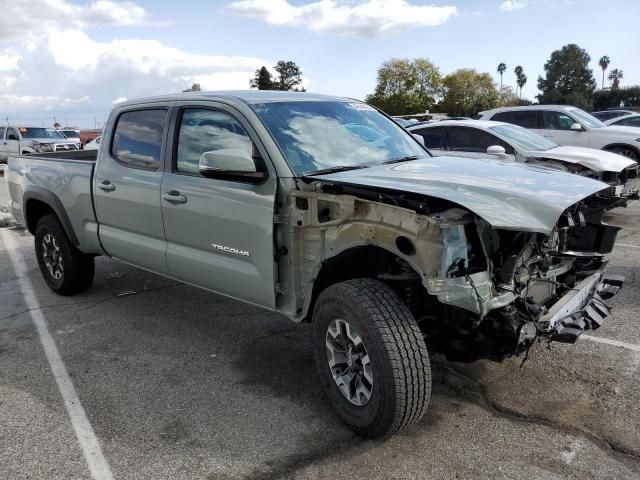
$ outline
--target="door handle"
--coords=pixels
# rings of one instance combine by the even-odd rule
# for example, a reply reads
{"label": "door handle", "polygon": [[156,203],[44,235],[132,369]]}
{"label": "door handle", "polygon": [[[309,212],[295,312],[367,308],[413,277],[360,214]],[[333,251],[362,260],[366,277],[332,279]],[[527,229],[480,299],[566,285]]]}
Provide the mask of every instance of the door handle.
{"label": "door handle", "polygon": [[187,203],[187,198],[183,195],[181,195],[178,191],[172,190],[172,191],[164,193],[161,197],[166,201],[170,203],[177,204],[183,204]]}
{"label": "door handle", "polygon": [[105,181],[101,182],[98,186],[100,189],[106,192],[111,192],[115,190],[116,186],[106,179]]}

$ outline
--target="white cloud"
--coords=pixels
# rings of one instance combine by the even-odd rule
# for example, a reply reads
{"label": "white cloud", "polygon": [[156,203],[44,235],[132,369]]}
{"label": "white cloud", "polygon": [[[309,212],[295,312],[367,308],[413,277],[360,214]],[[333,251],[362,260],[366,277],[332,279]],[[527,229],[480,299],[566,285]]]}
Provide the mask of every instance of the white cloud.
{"label": "white cloud", "polygon": [[505,0],[500,4],[499,9],[504,12],[507,12],[522,9],[528,6],[528,0]]}
{"label": "white cloud", "polygon": [[50,30],[59,30],[69,28],[84,28],[92,26],[128,26],[142,24],[148,20],[149,16],[145,9],[132,2],[126,1],[120,1],[100,0],[82,5],[78,5],[65,0],[21,0],[3,2],[2,13],[0,17],[0,41],[14,40],[25,41],[40,36]]}
{"label": "white cloud", "polygon": [[293,5],[287,0],[239,0],[229,4],[228,9],[233,13],[262,20],[274,25],[299,26],[315,31],[366,37],[375,37],[400,32],[410,28],[440,25],[459,13],[456,6],[415,5],[406,0],[321,0],[299,5]]}

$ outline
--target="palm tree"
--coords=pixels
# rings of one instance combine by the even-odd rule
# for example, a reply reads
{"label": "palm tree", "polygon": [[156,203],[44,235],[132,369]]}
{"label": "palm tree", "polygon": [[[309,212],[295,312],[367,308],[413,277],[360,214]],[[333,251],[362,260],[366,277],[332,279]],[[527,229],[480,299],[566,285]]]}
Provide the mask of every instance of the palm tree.
{"label": "palm tree", "polygon": [[[516,76],[517,80],[517,84],[519,85],[519,81],[521,77],[523,74],[523,67],[519,65],[515,67],[514,72]],[[516,88],[516,95],[517,93],[517,86]]]}
{"label": "palm tree", "polygon": [[619,84],[621,79],[623,78],[623,70],[619,69],[614,69],[609,73],[608,78],[612,82],[611,89],[615,89],[619,88]]}
{"label": "palm tree", "polygon": [[503,88],[503,73],[506,71],[507,67],[505,63],[502,62],[498,65],[497,70],[499,72],[501,81],[500,82],[500,90],[504,89]]}
{"label": "palm tree", "polygon": [[520,88],[520,98],[522,94],[522,90],[523,86],[527,83],[527,78],[526,74],[523,73],[522,72],[517,80],[517,84]]}
{"label": "palm tree", "polygon": [[603,71],[602,76],[602,89],[604,90],[605,73],[610,63],[610,58],[607,56],[602,56],[599,61],[599,65]]}

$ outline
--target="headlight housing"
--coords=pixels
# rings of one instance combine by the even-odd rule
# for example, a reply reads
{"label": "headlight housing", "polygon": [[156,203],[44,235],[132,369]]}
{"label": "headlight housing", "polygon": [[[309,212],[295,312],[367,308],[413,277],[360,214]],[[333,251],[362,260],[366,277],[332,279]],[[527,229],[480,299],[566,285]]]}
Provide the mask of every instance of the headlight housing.
{"label": "headlight housing", "polygon": [[36,151],[41,152],[52,152],[53,150],[52,145],[50,144],[36,143],[38,144],[34,144]]}

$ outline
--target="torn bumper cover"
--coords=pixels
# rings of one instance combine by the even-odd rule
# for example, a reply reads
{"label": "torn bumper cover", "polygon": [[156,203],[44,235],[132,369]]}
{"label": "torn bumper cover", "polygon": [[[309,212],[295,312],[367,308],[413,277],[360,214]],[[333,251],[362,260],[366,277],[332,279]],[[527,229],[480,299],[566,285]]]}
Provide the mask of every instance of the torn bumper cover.
{"label": "torn bumper cover", "polygon": [[536,324],[540,333],[552,340],[567,343],[574,343],[585,330],[595,330],[601,326],[610,313],[610,308],[605,302],[618,293],[624,282],[624,277],[610,274],[605,274],[600,271],[586,278],[549,308],[545,313],[541,314]]}

